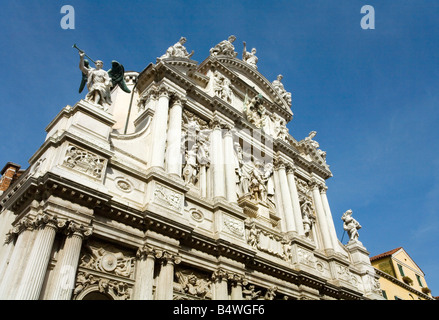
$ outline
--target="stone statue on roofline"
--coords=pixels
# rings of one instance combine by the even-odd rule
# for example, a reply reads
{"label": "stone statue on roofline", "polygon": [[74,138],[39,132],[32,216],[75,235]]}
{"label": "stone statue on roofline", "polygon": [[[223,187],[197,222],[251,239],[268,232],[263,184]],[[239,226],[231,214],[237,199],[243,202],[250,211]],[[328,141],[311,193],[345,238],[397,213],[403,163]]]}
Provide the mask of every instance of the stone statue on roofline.
{"label": "stone statue on roofline", "polygon": [[239,53],[235,52],[235,48],[232,43],[236,40],[236,36],[232,35],[226,40],[224,40],[215,46],[215,47],[210,49],[210,55],[213,56],[221,56],[219,55],[227,56],[233,58],[237,57],[235,56]]}
{"label": "stone statue on roofline", "polygon": [[283,77],[280,73],[277,77],[277,79],[272,82],[272,84],[274,88],[282,98],[286,101],[289,106],[291,106],[292,102],[292,100],[291,93],[286,91],[281,81],[283,78]]}
{"label": "stone statue on roofline", "polygon": [[258,59],[256,55],[256,48],[252,48],[251,52],[247,52],[246,49],[246,42],[243,42],[244,47],[243,51],[243,55],[242,60],[254,68],[257,69],[257,65]]}
{"label": "stone statue on roofline", "polygon": [[172,46],[167,49],[166,53],[159,58],[159,59],[163,59],[175,57],[180,58],[185,58],[189,59],[193,56],[194,52],[193,49],[191,53],[188,53],[187,50],[184,45],[186,41],[186,37],[181,37],[179,41]]}

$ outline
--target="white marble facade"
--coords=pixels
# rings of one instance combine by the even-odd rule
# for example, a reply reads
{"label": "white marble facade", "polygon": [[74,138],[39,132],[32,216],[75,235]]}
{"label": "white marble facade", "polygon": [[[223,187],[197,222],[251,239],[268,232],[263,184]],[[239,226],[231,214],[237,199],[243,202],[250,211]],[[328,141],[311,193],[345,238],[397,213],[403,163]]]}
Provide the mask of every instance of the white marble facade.
{"label": "white marble facade", "polygon": [[232,36],[213,47],[204,62],[196,63],[183,45],[187,41],[184,37],[140,73],[125,72],[125,80],[131,94],[116,88],[111,93],[112,104],[106,110],[86,100],[64,107],[46,128],[47,138],[30,160],[30,166],[13,187],[1,195],[0,299],[148,299],[219,299],[223,300],[322,299],[380,299],[377,277],[369,262],[367,251],[355,236],[346,247],[337,238],[325,183],[332,175],[326,162],[326,152],[320,150],[313,131],[309,137],[297,140],[290,135],[286,124],[292,120],[291,95],[280,82],[282,77],[272,82],[260,74],[246,50],[240,60],[233,44],[236,38]]}

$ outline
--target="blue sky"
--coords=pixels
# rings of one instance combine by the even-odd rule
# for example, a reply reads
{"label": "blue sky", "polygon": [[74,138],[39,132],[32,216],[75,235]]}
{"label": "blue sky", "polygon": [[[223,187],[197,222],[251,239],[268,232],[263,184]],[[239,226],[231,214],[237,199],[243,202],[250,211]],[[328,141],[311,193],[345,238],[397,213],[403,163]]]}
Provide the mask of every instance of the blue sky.
{"label": "blue sky", "polygon": [[[81,75],[78,66],[78,53],[71,47],[75,43],[94,59],[102,59],[107,69],[114,58],[124,64],[126,70],[141,71],[181,37],[187,37],[186,48],[195,51],[193,59],[200,62],[208,56],[209,49],[232,34],[236,36],[235,48],[241,57],[242,41],[246,41],[248,48],[257,47],[258,70],[271,81],[281,73],[286,90],[292,91],[294,119],[288,125],[291,134],[300,141],[312,130],[317,131],[316,139],[325,151],[334,176],[327,181],[329,200],[339,239],[343,236],[341,216],[347,209],[352,209],[355,217],[362,225],[360,239],[372,256],[402,246],[426,274],[427,283],[434,295],[439,295],[439,218],[439,129],[439,2],[419,0],[401,1],[382,0],[234,1],[84,1],[3,1],[0,13],[2,77],[0,89],[1,126],[0,131],[0,167],[10,161],[27,168],[29,159],[44,141],[46,126],[66,104],[73,105],[84,96],[77,93]],[[368,4],[375,8],[375,30],[363,30],[360,25],[362,6]],[[75,8],[75,30],[61,29],[61,7],[67,4]]]}

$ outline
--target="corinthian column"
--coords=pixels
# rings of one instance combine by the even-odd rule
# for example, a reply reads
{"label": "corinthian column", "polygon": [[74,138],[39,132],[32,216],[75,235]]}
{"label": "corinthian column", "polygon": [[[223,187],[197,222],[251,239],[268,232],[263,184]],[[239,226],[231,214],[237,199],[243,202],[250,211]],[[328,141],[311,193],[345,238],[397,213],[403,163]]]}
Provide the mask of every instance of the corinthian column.
{"label": "corinthian column", "polygon": [[221,268],[217,269],[212,275],[212,279],[214,284],[213,293],[213,299],[216,300],[228,300],[228,281],[227,283],[228,276],[227,272]]}
{"label": "corinthian column", "polygon": [[237,203],[236,186],[236,175],[234,165],[234,155],[233,134],[231,126],[226,129],[224,136],[224,167],[225,171],[226,193],[226,199],[230,202]]}
{"label": "corinthian column", "polygon": [[231,281],[231,286],[232,284],[231,291],[231,300],[243,300],[242,289],[242,287],[244,280],[243,276],[242,276],[238,274],[233,274],[229,276],[229,281]]}
{"label": "corinthian column", "polygon": [[15,299],[20,300],[36,300],[39,298],[48,265],[53,244],[56,232],[63,224],[55,218],[45,214],[38,217],[35,223],[38,228],[36,237],[29,258],[28,257],[26,268],[22,277],[18,291]]}
{"label": "corinthian column", "polygon": [[322,236],[323,241],[324,249],[333,249],[331,241],[327,219],[322,202],[321,197],[319,190],[319,184],[315,181],[310,181],[310,187],[312,191],[317,217],[317,221],[320,227],[320,231]]}
{"label": "corinthian column", "polygon": [[34,224],[29,218],[23,218],[13,229],[11,232],[16,236],[15,245],[12,249],[13,250],[7,266],[4,270],[4,274],[2,274],[2,279],[0,287],[0,299],[14,299],[18,284],[24,269],[26,265],[25,262],[27,259],[33,237]]}
{"label": "corinthian column", "polygon": [[211,125],[213,129],[211,135],[211,167],[213,179],[213,197],[225,197],[226,195],[225,181],[224,172],[223,149],[222,135],[220,122],[216,119],[214,119]]}
{"label": "corinthian column", "polygon": [[156,289],[156,300],[173,300],[173,291],[174,269],[174,265],[179,263],[180,261],[179,257],[174,254],[168,252],[164,252],[161,257],[160,263],[161,263]]}
{"label": "corinthian column", "polygon": [[295,166],[291,163],[287,168],[287,177],[290,194],[292,202],[293,210],[294,221],[297,233],[300,235],[304,235],[304,232],[303,223],[299,200],[297,188],[294,174],[295,170]]}
{"label": "corinthian column", "polygon": [[285,223],[286,232],[296,231],[296,228],[294,220],[293,212],[293,208],[286,172],[285,164],[281,161],[276,161],[276,165],[275,168],[277,169],[279,180],[280,189],[282,201],[282,205],[284,209],[284,213]]}
{"label": "corinthian column", "polygon": [[169,126],[167,138],[167,156],[166,161],[167,169],[168,173],[177,175],[177,176],[181,177],[182,157],[181,151],[182,127],[181,129],[183,102],[184,102],[183,98],[178,97],[174,97],[171,108],[169,116]]}
{"label": "corinthian column", "polygon": [[90,236],[92,232],[92,228],[71,221],[66,230],[66,237],[62,251],[60,255],[60,259],[57,264],[57,268],[48,298],[50,300],[70,300],[75,286],[75,280],[82,244],[84,238]]}
{"label": "corinthian column", "polygon": [[137,260],[136,275],[136,279],[133,296],[134,300],[153,300],[153,284],[154,276],[155,254],[155,250],[147,246],[142,246],[144,247],[138,249],[136,256]]}
{"label": "corinthian column", "polygon": [[166,146],[167,130],[168,125],[169,95],[168,89],[165,87],[160,87],[159,92],[159,98],[156,107],[153,120],[152,140],[151,161],[151,167],[159,167],[164,168],[164,163]]}

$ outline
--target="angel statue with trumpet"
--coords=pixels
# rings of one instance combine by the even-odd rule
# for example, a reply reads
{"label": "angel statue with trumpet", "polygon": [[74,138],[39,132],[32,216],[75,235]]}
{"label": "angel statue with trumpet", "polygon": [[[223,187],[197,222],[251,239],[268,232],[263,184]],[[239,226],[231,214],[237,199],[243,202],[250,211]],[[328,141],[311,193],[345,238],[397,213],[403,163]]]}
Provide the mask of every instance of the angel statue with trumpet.
{"label": "angel statue with trumpet", "polygon": [[[79,91],[81,93],[86,84],[89,91],[85,98],[85,100],[93,104],[97,105],[105,111],[107,112],[112,103],[111,98],[111,90],[117,86],[127,93],[131,93],[126,84],[124,78],[124,66],[114,60],[112,62],[112,68],[107,71],[103,70],[103,62],[99,60],[94,61],[86,55],[84,51],[78,48],[76,45],[72,46],[78,50],[80,58],[79,68],[82,72],[82,79]],[[89,61],[83,58],[86,56],[95,64],[95,68],[90,67]]]}

